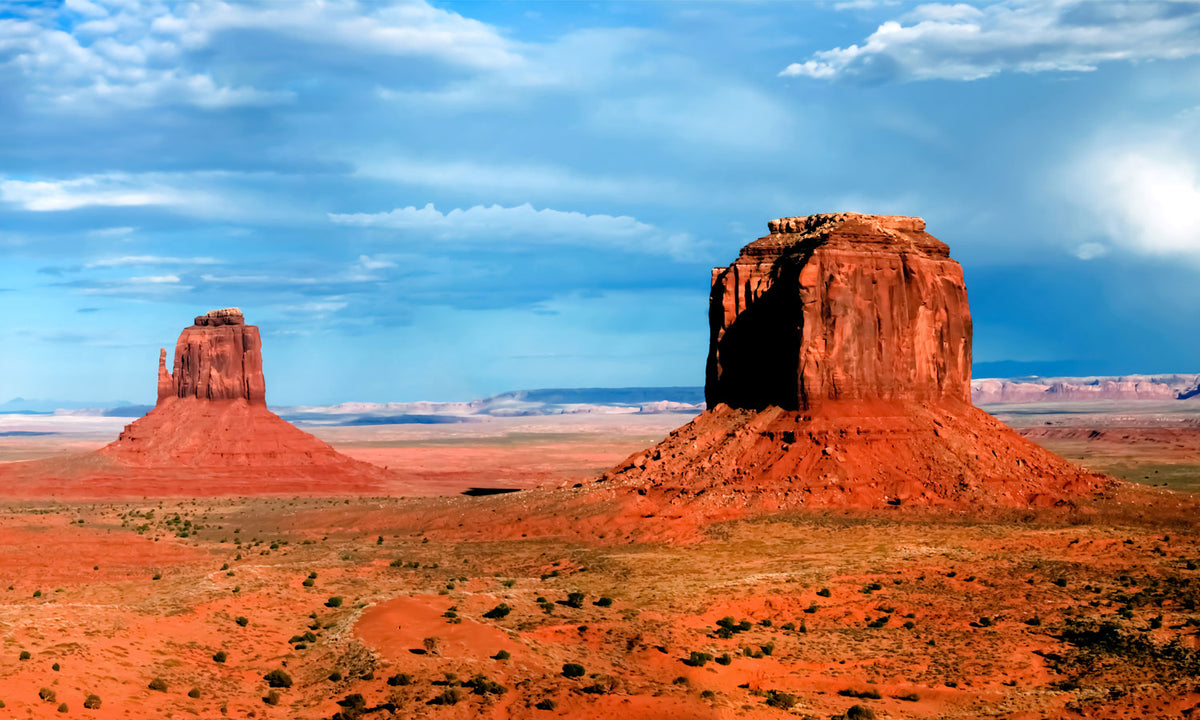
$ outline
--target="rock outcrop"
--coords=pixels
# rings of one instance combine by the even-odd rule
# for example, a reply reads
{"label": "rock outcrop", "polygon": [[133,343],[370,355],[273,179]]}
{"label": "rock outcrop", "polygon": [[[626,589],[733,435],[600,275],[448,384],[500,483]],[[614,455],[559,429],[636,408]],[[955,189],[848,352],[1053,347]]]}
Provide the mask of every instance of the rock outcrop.
{"label": "rock outcrop", "polygon": [[1107,486],[1109,479],[1081,470],[1024,438],[970,404],[971,322],[961,267],[950,258],[947,246],[927,233],[921,218],[838,213],[780,219],[769,223],[770,234],[747,245],[732,266],[714,269],[710,308],[711,340],[705,391],[709,410],[653,448],[637,454],[602,478],[616,495],[635,488],[639,503],[655,506],[684,504],[718,513],[743,506],[766,510],[797,506],[970,505],[981,504],[1019,506],[1057,503]]}
{"label": "rock outcrop", "polygon": [[948,247],[927,233],[921,218],[843,213],[785,218],[769,223],[770,234],[747,245],[730,267],[714,269],[710,306],[711,337],[705,395],[710,408],[722,403],[734,408],[761,409],[770,406],[799,411],[829,400],[861,400],[966,401],[970,398],[971,324],[961,267],[949,257]]}
{"label": "rock outcrop", "polygon": [[286,422],[266,407],[259,329],[247,324],[237,308],[207,312],[182,331],[175,348],[173,373],[166,370],[167,351],[160,350],[157,378],[158,402],[148,414],[127,426],[116,440],[94,453],[51,461],[11,464],[6,477],[13,484],[71,497],[96,497],[255,494],[379,493],[398,478],[389,470],[339,454],[328,444]]}
{"label": "rock outcrop", "polygon": [[1046,378],[1039,381],[1019,381],[996,379],[984,379],[971,381],[972,401],[977,404],[1111,401],[1169,401],[1191,397],[1188,392],[1196,386],[1196,376],[1131,376],[1104,378]]}
{"label": "rock outcrop", "polygon": [[170,397],[222,400],[243,399],[256,404],[265,404],[265,384],[262,368],[261,341],[257,327],[246,325],[241,311],[237,307],[212,311],[196,318],[192,326],[183,330],[176,346],[172,374],[165,371],[165,349],[160,356],[158,402]]}

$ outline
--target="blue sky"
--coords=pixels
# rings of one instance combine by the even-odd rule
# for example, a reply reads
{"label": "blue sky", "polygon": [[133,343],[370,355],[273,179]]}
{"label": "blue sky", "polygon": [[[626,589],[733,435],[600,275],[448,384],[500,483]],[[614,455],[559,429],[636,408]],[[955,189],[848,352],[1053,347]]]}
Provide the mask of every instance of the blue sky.
{"label": "blue sky", "polygon": [[0,367],[0,397],[152,400],[157,352],[201,311],[236,304],[263,332],[269,401],[275,404],[470,398],[516,388],[702,384],[709,267],[726,264],[772,217],[840,210],[921,215],[964,265],[974,313],[977,369],[1012,361],[1032,373],[1200,372],[1200,2],[1029,0],[970,4],[874,2],[450,3],[71,0],[45,3],[0,1]]}

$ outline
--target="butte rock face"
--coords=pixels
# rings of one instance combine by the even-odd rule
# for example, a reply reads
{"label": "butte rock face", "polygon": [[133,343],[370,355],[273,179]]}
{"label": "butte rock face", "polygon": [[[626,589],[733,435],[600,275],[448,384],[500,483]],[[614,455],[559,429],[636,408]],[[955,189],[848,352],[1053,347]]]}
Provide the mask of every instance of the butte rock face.
{"label": "butte rock face", "polygon": [[945,244],[926,232],[922,218],[838,213],[778,219],[769,223],[769,234],[747,245],[730,266],[713,270],[709,317],[711,334],[706,381],[708,411],[652,449],[638,453],[603,478],[612,488],[633,487],[646,502],[731,507],[871,506],[910,504],[939,505],[1049,505],[1106,487],[1108,479],[1074,467],[971,405],[970,379],[972,328],[962,271]]}
{"label": "butte rock face", "polygon": [[174,353],[173,372],[166,369],[166,350],[160,352],[157,386],[158,404],[146,415],[126,427],[118,439],[94,453],[59,460],[18,464],[11,469],[13,491],[85,497],[257,494],[359,493],[380,491],[397,476],[386,469],[342,455],[326,443],[287,422],[267,409],[259,328],[247,324],[237,308],[207,312],[181,332]]}

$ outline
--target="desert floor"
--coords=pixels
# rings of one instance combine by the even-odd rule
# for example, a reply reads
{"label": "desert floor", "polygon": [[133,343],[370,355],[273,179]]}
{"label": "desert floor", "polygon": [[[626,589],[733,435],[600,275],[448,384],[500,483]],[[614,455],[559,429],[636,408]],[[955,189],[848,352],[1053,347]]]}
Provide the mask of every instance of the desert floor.
{"label": "desert floor", "polygon": [[[1040,512],[962,513],[832,511],[741,519],[712,525],[694,542],[628,544],[604,539],[521,538],[509,528],[488,528],[489,510],[523,502],[529,493],[466,497],[466,489],[553,486],[560,496],[685,422],[682,416],[598,416],[519,419],[455,425],[307,428],[354,457],[406,471],[413,481],[383,497],[254,497],[69,502],[0,500],[0,717],[186,718],[475,717],[685,718],[730,717],[1025,718],[1177,718],[1200,706],[1200,539],[1195,492],[1200,486],[1200,433],[1190,413],[1139,406],[1132,408],[997,408],[994,412],[1058,453],[1133,482],[1100,499]],[[0,461],[14,461],[92,449],[115,436],[127,419],[9,417],[0,423]],[[423,517],[464,517],[462,531],[427,532]]]}

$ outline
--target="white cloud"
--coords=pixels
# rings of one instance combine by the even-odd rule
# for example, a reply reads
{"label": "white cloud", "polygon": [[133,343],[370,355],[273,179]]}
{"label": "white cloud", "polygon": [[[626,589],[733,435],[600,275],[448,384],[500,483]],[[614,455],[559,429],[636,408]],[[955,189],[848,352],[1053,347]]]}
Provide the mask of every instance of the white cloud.
{"label": "white cloud", "polygon": [[1093,242],[1085,242],[1077,246],[1074,252],[1075,256],[1082,260],[1090,260],[1104,256],[1109,252],[1109,248],[1104,244]]}
{"label": "white cloud", "polygon": [[182,200],[180,194],[172,188],[138,182],[131,176],[124,174],[100,174],[70,180],[34,181],[5,179],[0,181],[0,201],[13,204],[30,211],[41,212],[70,210],[91,206],[121,207],[176,204]]}
{"label": "white cloud", "polygon": [[179,284],[180,278],[176,275],[159,275],[155,276],[141,276],[129,278],[129,282],[137,284]]}
{"label": "white cloud", "polygon": [[678,185],[676,181],[664,178],[622,177],[583,174],[569,169],[550,165],[516,164],[486,164],[468,160],[431,160],[377,154],[373,156],[363,156],[357,161],[356,175],[410,185],[449,189],[459,193],[475,193],[498,199],[508,197],[552,196],[556,198],[605,198],[622,200],[652,198],[657,202],[677,201],[691,199],[691,193]]}
{"label": "white cloud", "polygon": [[373,257],[366,255],[360,255],[357,263],[357,267],[363,270],[367,271],[384,269],[396,267],[396,262],[383,258],[379,256]]}
{"label": "white cloud", "polygon": [[209,265],[220,264],[219,260],[209,257],[172,257],[145,255],[101,259],[87,264],[85,268],[109,268],[146,265]]}
{"label": "white cloud", "polygon": [[918,6],[906,16],[882,23],[863,43],[816,52],[809,59],[788,65],[779,75],[826,79],[841,78],[867,80],[976,80],[1005,72],[1092,71],[1105,62],[1179,59],[1200,54],[1200,1],[1178,0],[1092,2],[1088,0],[1007,0],[979,7],[962,4],[934,3]]}
{"label": "white cloud", "polygon": [[29,14],[28,19],[0,18],[0,72],[25,79],[26,95],[41,107],[77,111],[109,107],[139,108],[165,104],[182,104],[212,110],[235,107],[280,105],[297,99],[290,88],[261,88],[236,80],[221,70],[222,55],[211,53],[219,34],[230,31],[254,31],[283,37],[286,41],[335,46],[340,53],[425,57],[475,69],[517,68],[524,61],[515,45],[490,26],[418,0],[398,2],[360,2],[352,0],[250,4],[207,0],[177,4],[115,0],[72,0],[50,11]]}
{"label": "white cloud", "polygon": [[1093,179],[1090,190],[1093,208],[1106,225],[1112,243],[1143,254],[1164,256],[1185,255],[1200,259],[1200,169],[1195,161],[1178,155],[1151,154],[1145,151],[1130,151],[1094,160],[1089,172]]}
{"label": "white cloud", "polygon": [[419,208],[410,206],[378,213],[329,214],[330,220],[340,225],[387,228],[461,240],[489,242],[496,237],[514,238],[519,242],[533,242],[595,246],[598,242],[613,247],[643,252],[681,255],[691,250],[694,241],[687,234],[668,234],[656,227],[627,216],[593,215],[547,208],[539,210],[527,203],[513,208],[496,205],[456,209],[443,213],[431,203]]}

